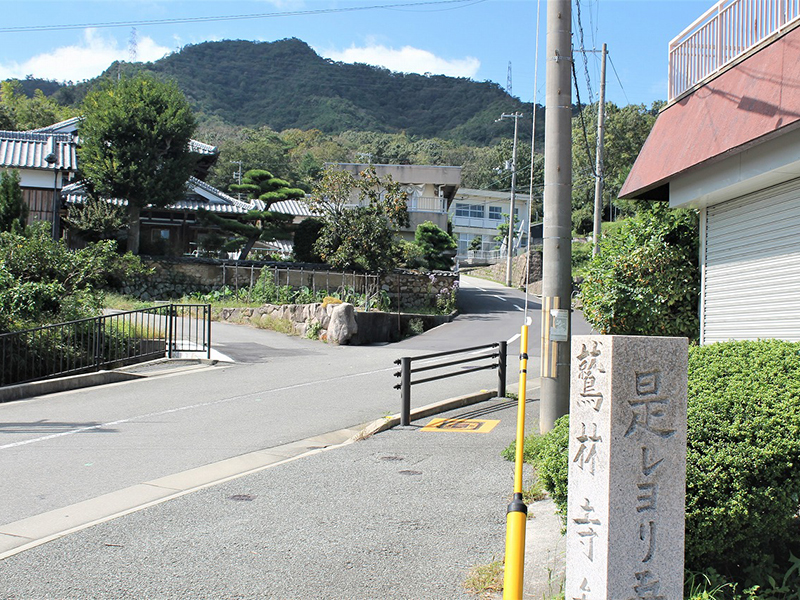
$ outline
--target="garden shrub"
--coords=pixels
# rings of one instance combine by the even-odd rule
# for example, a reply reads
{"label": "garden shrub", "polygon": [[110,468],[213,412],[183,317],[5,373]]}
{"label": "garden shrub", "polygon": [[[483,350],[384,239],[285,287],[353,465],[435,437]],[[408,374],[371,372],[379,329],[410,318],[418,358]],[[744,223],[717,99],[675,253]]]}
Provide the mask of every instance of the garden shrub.
{"label": "garden shrub", "polygon": [[699,335],[698,298],[699,288],[698,248],[699,244],[697,214],[690,210],[674,210],[657,204],[649,211],[645,211],[621,225],[619,229],[602,238],[599,255],[591,260],[585,270],[580,296],[585,318],[594,329],[603,334],[676,336],[697,339]]}
{"label": "garden shrub", "polygon": [[800,504],[800,344],[771,340],[720,343],[691,349],[689,359],[688,449],[687,453],[686,552],[687,566],[698,568],[711,566],[726,571],[758,561],[790,542],[797,532],[792,526]]}

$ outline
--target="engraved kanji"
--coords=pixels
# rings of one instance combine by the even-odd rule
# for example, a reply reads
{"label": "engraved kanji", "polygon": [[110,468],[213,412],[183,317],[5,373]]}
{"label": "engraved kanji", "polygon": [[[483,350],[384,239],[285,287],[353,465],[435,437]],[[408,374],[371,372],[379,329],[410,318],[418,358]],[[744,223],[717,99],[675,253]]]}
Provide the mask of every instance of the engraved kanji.
{"label": "engraved kanji", "polygon": [[635,573],[635,577],[638,583],[634,585],[634,590],[637,595],[629,600],[665,600],[665,596],[658,594],[660,586],[660,582],[656,579],[651,571],[648,570]]}
{"label": "engraved kanji", "polygon": [[584,515],[579,518],[574,518],[572,522],[585,526],[575,533],[581,538],[581,543],[584,547],[587,558],[592,562],[594,557],[593,552],[593,548],[594,538],[599,535],[593,526],[601,526],[600,520],[592,517],[592,513],[596,510],[591,506],[589,499],[585,497],[585,503],[580,508],[584,511]]}
{"label": "engraved kanji", "polygon": [[584,466],[588,465],[588,471],[592,476],[595,472],[595,465],[597,457],[597,445],[603,438],[597,434],[597,424],[593,422],[593,433],[590,435],[586,433],[586,423],[581,423],[582,430],[581,434],[576,437],[576,441],[580,442],[580,446],[573,460],[581,470],[584,470]]}
{"label": "engraved kanji", "polygon": [[580,383],[580,387],[578,393],[581,403],[590,405],[595,411],[599,411],[603,401],[603,394],[597,387],[597,383],[596,372],[605,373],[604,369],[599,365],[598,358],[602,353],[600,349],[601,344],[595,341],[591,345],[591,350],[587,344],[582,344],[582,348],[580,353],[576,357],[578,361],[578,378]]}
{"label": "engraved kanji", "polygon": [[644,563],[650,562],[655,554],[656,546],[656,536],[657,524],[653,520],[640,524],[639,533],[639,537],[640,541],[647,541],[647,551],[642,561]]}

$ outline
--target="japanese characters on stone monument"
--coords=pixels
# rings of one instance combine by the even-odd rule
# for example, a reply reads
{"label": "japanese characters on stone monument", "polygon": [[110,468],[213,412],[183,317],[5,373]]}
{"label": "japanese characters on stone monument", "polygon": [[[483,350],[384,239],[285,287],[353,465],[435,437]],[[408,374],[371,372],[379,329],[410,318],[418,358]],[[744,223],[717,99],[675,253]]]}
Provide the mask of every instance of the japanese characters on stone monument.
{"label": "japanese characters on stone monument", "polygon": [[567,552],[566,600],[680,600],[683,596],[684,509],[685,494],[686,414],[688,340],[684,338],[617,336],[573,336],[572,343]]}

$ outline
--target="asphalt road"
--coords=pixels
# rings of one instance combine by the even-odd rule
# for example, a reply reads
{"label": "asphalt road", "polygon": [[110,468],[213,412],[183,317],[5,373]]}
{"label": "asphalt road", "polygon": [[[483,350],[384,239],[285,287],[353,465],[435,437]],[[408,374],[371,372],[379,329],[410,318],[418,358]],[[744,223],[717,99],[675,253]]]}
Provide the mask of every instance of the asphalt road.
{"label": "asphalt road", "polygon": [[[214,324],[215,347],[238,362],[167,370],[146,379],[56,394],[0,405],[0,482],[0,503],[3,507],[2,523],[9,523],[153,479],[261,449],[270,448],[323,433],[356,425],[399,411],[399,394],[394,389],[395,358],[510,339],[517,335],[522,319],[523,294],[493,284],[465,278],[462,293],[462,315],[450,324],[396,344],[364,347],[338,347],[272,332],[218,323]],[[414,387],[413,406],[497,386],[495,371],[483,371]],[[538,356],[538,310],[531,303],[531,357]],[[531,379],[538,373],[538,361],[531,358]],[[518,368],[512,359],[508,370],[511,379]],[[577,318],[573,330],[589,329]],[[516,357],[517,349],[512,346],[508,354]]]}

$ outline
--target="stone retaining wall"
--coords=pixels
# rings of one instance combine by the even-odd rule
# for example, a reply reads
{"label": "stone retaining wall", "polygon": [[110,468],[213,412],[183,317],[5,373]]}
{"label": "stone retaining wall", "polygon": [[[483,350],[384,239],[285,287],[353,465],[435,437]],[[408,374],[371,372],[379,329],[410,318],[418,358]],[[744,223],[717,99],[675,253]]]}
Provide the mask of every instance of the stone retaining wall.
{"label": "stone retaining wall", "polygon": [[[304,287],[334,291],[340,288],[363,288],[363,275],[357,273],[328,271],[326,265],[299,263],[285,263],[246,261],[225,261],[192,257],[182,258],[153,258],[143,257],[145,264],[153,269],[152,274],[122,284],[119,289],[123,293],[144,300],[165,300],[178,298],[195,293],[208,293],[226,286],[233,289],[248,288],[257,281],[263,268],[277,269],[276,279],[277,285],[289,285],[296,289]],[[420,273],[408,270],[397,270],[380,277],[380,288],[388,296],[392,309],[415,310],[440,307],[454,308],[458,285],[458,274],[447,272]]]}
{"label": "stone retaining wall", "polygon": [[354,311],[357,330],[345,341],[328,339],[328,330],[337,307],[352,306],[344,304],[331,304],[324,306],[320,303],[293,305],[265,305],[255,308],[223,308],[217,316],[222,321],[247,324],[264,328],[275,328],[271,320],[287,321],[287,326],[293,334],[304,337],[317,326],[317,338],[327,341],[357,345],[384,342],[396,342],[413,333],[411,322],[417,320],[415,326],[425,331],[452,320],[457,313],[446,315],[423,315],[403,313],[391,313],[375,311],[367,312]]}

